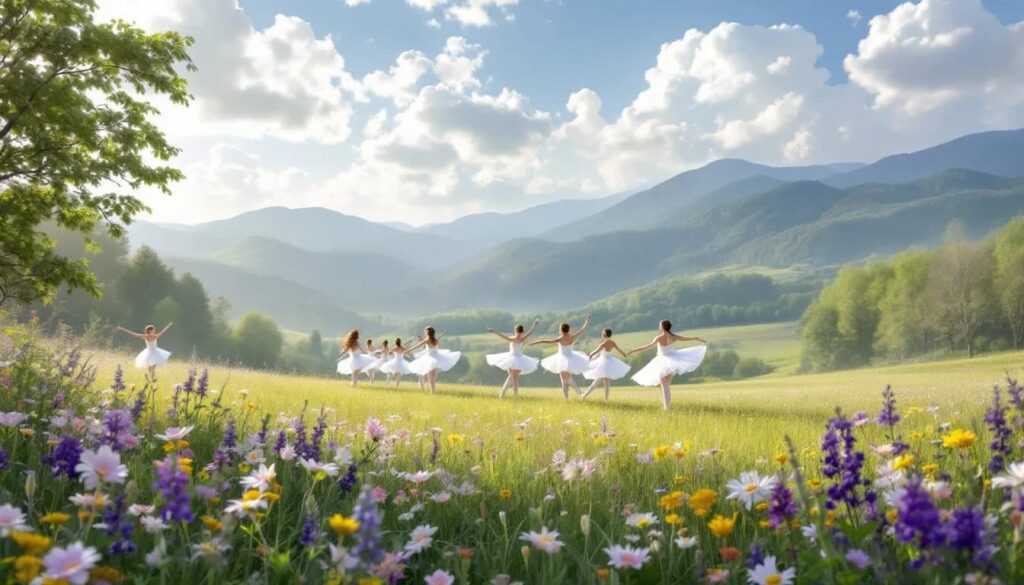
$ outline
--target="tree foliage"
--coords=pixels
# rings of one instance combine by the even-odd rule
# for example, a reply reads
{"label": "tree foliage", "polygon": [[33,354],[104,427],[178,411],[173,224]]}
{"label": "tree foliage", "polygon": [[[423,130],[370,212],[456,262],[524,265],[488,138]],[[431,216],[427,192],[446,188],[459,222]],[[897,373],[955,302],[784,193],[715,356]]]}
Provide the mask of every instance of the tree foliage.
{"label": "tree foliage", "polygon": [[187,51],[192,41],[173,32],[150,34],[122,22],[102,23],[93,22],[94,0],[0,0],[0,304],[9,299],[24,301],[50,299],[62,284],[98,295],[101,289],[87,262],[58,254],[55,241],[41,228],[48,221],[82,235],[90,246],[96,245],[92,235],[98,226],[117,239],[123,235],[125,225],[146,208],[134,193],[144,186],[169,193],[168,185],[182,177],[179,171],[163,164],[178,152],[152,121],[158,110],[144,98],[162,96],[176,104],[187,104],[191,98],[175,66],[192,67]]}

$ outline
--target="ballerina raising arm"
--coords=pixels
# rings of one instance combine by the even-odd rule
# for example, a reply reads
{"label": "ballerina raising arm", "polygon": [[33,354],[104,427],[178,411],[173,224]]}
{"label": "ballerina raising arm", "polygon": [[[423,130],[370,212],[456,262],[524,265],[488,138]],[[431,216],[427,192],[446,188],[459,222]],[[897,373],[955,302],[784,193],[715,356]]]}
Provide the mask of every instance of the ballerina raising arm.
{"label": "ballerina raising arm", "polygon": [[171,326],[174,322],[169,322],[163,329],[158,332],[152,333],[138,333],[130,330],[118,325],[116,328],[121,331],[137,338],[146,339],[159,339]]}
{"label": "ballerina raising arm", "polygon": [[[544,339],[539,340],[529,343],[529,346],[547,344],[553,344],[567,342],[570,344],[574,343],[578,337],[584,333],[589,327],[591,320],[591,316],[589,313],[582,326],[574,332],[565,332],[554,338]],[[531,327],[531,334],[533,330]]]}
{"label": "ballerina raising arm", "polygon": [[606,349],[618,351],[624,358],[628,358],[629,354],[622,350],[615,341],[609,339],[604,342],[599,344],[589,355],[589,359],[593,360],[602,350]]}
{"label": "ballerina raising arm", "polygon": [[512,336],[505,335],[492,329],[487,330],[509,343],[509,352],[485,355],[486,362],[507,372],[507,376],[499,394],[499,398],[504,398],[509,388],[513,389],[514,396],[518,396],[520,376],[525,373],[531,373],[536,370],[539,360],[523,354],[522,345],[532,334],[539,323],[539,319],[535,319],[529,330],[525,331],[522,324],[516,324]]}
{"label": "ballerina raising arm", "polygon": [[170,321],[161,331],[157,332],[154,325],[147,325],[142,333],[138,333],[127,329],[118,325],[117,328],[120,331],[145,341],[147,347],[136,358],[136,367],[147,369],[150,382],[156,382],[156,367],[167,362],[171,353],[158,347],[157,340],[171,327],[172,323]]}

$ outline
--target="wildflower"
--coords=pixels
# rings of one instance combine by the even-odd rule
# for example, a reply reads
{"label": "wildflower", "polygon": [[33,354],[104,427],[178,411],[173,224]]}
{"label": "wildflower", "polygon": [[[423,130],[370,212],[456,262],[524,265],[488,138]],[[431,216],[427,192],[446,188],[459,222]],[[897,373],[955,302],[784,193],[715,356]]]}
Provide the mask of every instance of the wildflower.
{"label": "wildflower", "polygon": [[465,439],[462,435],[456,434],[449,434],[447,438],[450,445],[461,445],[465,443]]}
{"label": "wildflower", "polygon": [[796,516],[797,509],[790,490],[784,484],[777,484],[774,488],[771,495],[769,503],[769,526],[773,528],[777,527],[786,523]]}
{"label": "wildflower", "polygon": [[506,501],[512,498],[512,489],[504,488],[499,491],[499,498]]}
{"label": "wildflower", "polygon": [[435,572],[425,577],[424,582],[428,585],[453,585],[455,579],[453,575],[441,569],[437,569]]}
{"label": "wildflower", "polygon": [[[836,482],[828,487],[828,498],[827,505],[831,509],[842,503],[852,508],[858,508],[863,500],[873,505],[877,496],[865,487],[871,484],[861,476],[865,456],[854,448],[856,442],[850,421],[837,411],[837,416],[830,419],[826,426],[826,433],[822,440],[821,449],[824,453],[822,474]],[[858,488],[863,488],[863,496],[858,492]]]}
{"label": "wildflower", "polygon": [[695,537],[682,537],[682,536],[675,539],[675,543],[680,549],[685,550],[692,548],[698,544],[698,539]]}
{"label": "wildflower", "polygon": [[78,478],[78,472],[76,469],[79,463],[83,449],[80,443],[76,438],[68,436],[63,436],[60,440],[51,453],[42,457],[42,462],[51,466],[52,472],[52,477],[58,477],[63,474],[69,479],[73,480]]}
{"label": "wildflower", "polygon": [[63,580],[74,585],[83,585],[89,580],[89,572],[101,558],[95,548],[87,547],[80,542],[76,542],[65,548],[54,548],[43,558],[44,572],[44,579],[59,581]]}
{"label": "wildflower", "polygon": [[191,498],[187,488],[189,483],[189,476],[183,472],[173,459],[166,459],[157,464],[156,478],[153,486],[162,496],[164,503],[160,513],[160,518],[166,522],[175,521],[193,522],[194,518],[191,508]]}
{"label": "wildflower", "polygon": [[415,528],[410,535],[410,541],[405,545],[404,550],[412,554],[417,554],[430,547],[432,543],[432,538],[438,528],[428,525],[422,525]]}
{"label": "wildflower", "polygon": [[368,438],[375,442],[378,442],[387,435],[387,429],[381,422],[381,421],[375,418],[367,418],[364,429]]}
{"label": "wildflower", "polygon": [[984,419],[992,435],[992,439],[989,445],[992,454],[988,466],[990,472],[1000,472],[1005,466],[1005,459],[1011,452],[1010,440],[1012,432],[1006,422],[1006,410],[1001,403],[1001,390],[996,386],[993,395],[993,402],[991,408],[987,410]]}
{"label": "wildflower", "polygon": [[541,532],[525,532],[520,535],[520,540],[527,542],[537,549],[549,554],[557,554],[560,550],[564,543],[559,540],[559,531],[548,531],[547,527],[542,527]]}
{"label": "wildflower", "polygon": [[683,520],[681,516],[673,512],[665,516],[664,520],[668,524],[672,526],[676,526],[682,524]]}
{"label": "wildflower", "polygon": [[995,552],[995,546],[991,543],[984,515],[979,508],[967,508],[954,510],[949,525],[949,544],[953,549],[967,553],[975,564],[987,563]]}
{"label": "wildflower", "polygon": [[68,522],[71,518],[70,514],[59,512],[51,512],[40,517],[40,522],[53,525],[62,525]]}
{"label": "wildflower", "polygon": [[603,550],[609,557],[609,565],[617,569],[641,569],[645,563],[649,560],[649,548],[642,548],[624,547],[617,545],[613,545]]}
{"label": "wildflower", "polygon": [[793,582],[795,575],[795,570],[790,568],[780,572],[777,565],[775,556],[767,556],[762,564],[749,571],[748,578],[748,582],[754,585],[788,585]]}
{"label": "wildflower", "polygon": [[166,530],[169,526],[164,520],[158,517],[148,516],[142,516],[139,520],[145,532],[149,534],[158,534]]}
{"label": "wildflower", "polygon": [[919,480],[913,480],[895,494],[893,498],[898,509],[898,513],[894,528],[900,541],[905,543],[916,540],[921,548],[933,548],[943,545],[946,539],[946,533],[942,525],[940,513],[933,503],[927,491],[923,489]]}
{"label": "wildflower", "polygon": [[133,553],[136,548],[132,540],[135,529],[134,523],[126,516],[125,495],[118,495],[115,499],[113,505],[103,509],[103,523],[106,527],[105,531],[108,536],[116,536],[115,540],[110,546],[108,553],[112,555]]}
{"label": "wildflower", "polygon": [[378,508],[378,501],[374,489],[364,488],[357,499],[353,512],[353,516],[358,524],[358,530],[356,534],[355,544],[352,549],[352,553],[366,565],[378,563],[384,558],[384,552],[381,548],[381,524],[382,520]]}
{"label": "wildflower", "polygon": [[682,505],[682,500],[685,494],[681,491],[674,491],[664,495],[659,498],[659,506],[664,510],[669,511],[677,509]]}
{"label": "wildflower", "polygon": [[235,515],[240,518],[247,517],[253,517],[254,515],[267,508],[267,502],[261,498],[247,498],[243,497],[243,499],[230,500],[225,510],[226,513]]}
{"label": "wildflower", "polygon": [[26,414],[18,412],[8,412],[4,413],[0,413],[0,426],[11,427],[16,427],[27,418]]}
{"label": "wildflower", "polygon": [[230,545],[224,542],[219,537],[215,537],[208,540],[192,545],[192,561],[202,560],[211,566],[221,566],[225,559],[224,555],[230,549]]}
{"label": "wildflower", "polygon": [[22,555],[15,558],[13,563],[15,579],[20,583],[30,583],[36,580],[43,568],[43,561],[39,557],[28,555]]}
{"label": "wildflower", "polygon": [[1007,470],[1004,474],[997,476],[992,479],[992,487],[997,488],[1019,489],[1024,486],[1024,462],[1016,462],[1007,466]]}
{"label": "wildflower", "polygon": [[416,485],[420,485],[424,483],[434,476],[432,472],[424,471],[421,470],[414,473],[405,473],[403,476],[404,479],[409,482]]}
{"label": "wildflower", "polygon": [[849,563],[858,569],[863,570],[870,566],[871,560],[869,556],[864,551],[857,549],[851,549],[846,553],[845,558]]}
{"label": "wildflower", "polygon": [[28,529],[25,515],[20,509],[9,504],[4,504],[0,506],[0,536],[6,537],[15,531],[24,531]]}
{"label": "wildflower", "polygon": [[340,471],[337,465],[333,463],[322,463],[311,459],[303,458],[299,458],[299,464],[315,477],[318,482],[329,477],[336,477]]}
{"label": "wildflower", "polygon": [[153,550],[145,555],[145,561],[146,565],[152,568],[158,568],[166,562],[166,543],[163,538],[160,538],[157,544]]}
{"label": "wildflower", "polygon": [[781,452],[774,455],[773,460],[776,463],[781,466],[785,466],[789,460],[789,454],[785,452]]}
{"label": "wildflower", "polygon": [[920,467],[923,474],[930,475],[934,475],[939,469],[939,465],[933,463],[931,464],[926,464]]}
{"label": "wildflower", "polygon": [[706,570],[702,581],[706,583],[722,583],[728,580],[730,573],[727,569],[710,568]]}
{"label": "wildflower", "polygon": [[755,471],[741,472],[739,479],[730,480],[726,485],[730,492],[726,499],[742,501],[748,511],[755,504],[768,500],[777,481],[774,476],[762,476]]}
{"label": "wildflower", "polygon": [[275,465],[271,464],[268,468],[265,464],[260,464],[259,468],[247,476],[240,479],[240,482],[243,487],[250,489],[255,489],[261,492],[269,490],[273,484],[276,477],[275,469]]}
{"label": "wildflower", "polygon": [[947,448],[964,449],[970,448],[976,440],[976,435],[972,431],[961,429],[956,429],[947,434],[942,437],[942,445]]}
{"label": "wildflower", "polygon": [[203,524],[210,532],[215,534],[221,532],[224,526],[223,522],[211,516],[206,515],[201,518]]}
{"label": "wildflower", "polygon": [[11,532],[11,538],[25,554],[34,555],[38,555],[50,548],[52,540],[45,536],[27,532]]}
{"label": "wildflower", "polygon": [[106,483],[117,484],[123,483],[128,474],[128,467],[121,463],[120,456],[107,445],[103,445],[96,451],[86,450],[82,453],[80,462],[76,466],[75,470],[82,475],[83,483],[87,489],[95,489]]}
{"label": "wildflower", "polygon": [[883,426],[893,427],[901,420],[901,416],[897,413],[895,395],[890,386],[887,386],[883,392],[883,407],[876,419],[876,423]]}
{"label": "wildflower", "polygon": [[687,504],[698,516],[705,516],[718,498],[718,494],[713,490],[702,488],[690,495]]}
{"label": "wildflower", "polygon": [[717,514],[708,524],[709,530],[716,536],[720,538],[726,538],[730,536],[734,529],[736,516],[729,518]]}
{"label": "wildflower", "polygon": [[131,433],[134,429],[134,422],[129,412],[119,409],[105,411],[103,418],[103,423],[106,431],[100,440],[103,445],[109,446],[118,451],[122,450],[129,446],[129,442],[134,440]]}
{"label": "wildflower", "polygon": [[893,462],[892,466],[894,470],[901,470],[913,467],[916,457],[912,454],[907,453],[898,456]]}
{"label": "wildflower", "polygon": [[653,513],[643,513],[637,514],[635,513],[628,516],[626,522],[627,525],[633,527],[643,530],[653,525],[658,523],[658,519]]}
{"label": "wildflower", "polygon": [[738,548],[732,547],[723,547],[719,549],[719,554],[724,562],[732,562],[738,559],[742,556],[742,552]]}

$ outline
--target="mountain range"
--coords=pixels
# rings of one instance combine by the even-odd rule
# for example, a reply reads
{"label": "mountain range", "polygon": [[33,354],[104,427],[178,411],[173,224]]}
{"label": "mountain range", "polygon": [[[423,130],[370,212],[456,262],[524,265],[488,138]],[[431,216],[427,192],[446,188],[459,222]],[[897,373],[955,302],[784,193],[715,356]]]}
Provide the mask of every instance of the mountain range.
{"label": "mountain range", "polygon": [[514,312],[569,308],[660,279],[701,272],[728,264],[782,268],[795,265],[831,266],[897,252],[909,247],[937,245],[949,221],[962,220],[969,237],[982,237],[1024,210],[1024,129],[973,134],[921,151],[887,157],[870,164],[851,163],[798,167],[773,167],[740,160],[721,160],[677,175],[646,190],[587,200],[563,200],[510,213],[473,214],[448,223],[413,227],[400,224],[379,224],[323,208],[292,209],[273,207],[251,211],[229,219],[192,226],[138,222],[129,227],[132,245],[151,245],[175,268],[195,272],[213,294],[226,296],[237,310],[262,310],[289,328],[307,329],[315,322],[331,333],[360,321],[358,313],[403,315],[473,307],[497,307]]}

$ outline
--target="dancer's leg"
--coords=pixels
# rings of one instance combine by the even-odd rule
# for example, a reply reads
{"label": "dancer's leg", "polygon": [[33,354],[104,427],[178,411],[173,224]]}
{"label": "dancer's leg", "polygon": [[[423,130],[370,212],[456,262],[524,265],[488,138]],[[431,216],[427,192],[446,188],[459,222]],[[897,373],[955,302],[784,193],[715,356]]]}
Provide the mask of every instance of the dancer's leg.
{"label": "dancer's leg", "polygon": [[436,383],[437,369],[434,369],[429,372],[428,376],[428,380],[430,389],[430,394],[434,395],[436,391]]}
{"label": "dancer's leg", "polygon": [[586,391],[582,394],[582,398],[589,396],[596,387],[600,381],[600,379],[594,379]]}
{"label": "dancer's leg", "polygon": [[662,378],[661,383],[663,403],[664,409],[667,410],[670,408],[671,398],[671,382],[672,376],[670,375]]}
{"label": "dancer's leg", "polygon": [[156,380],[156,366],[154,365],[150,365],[148,366],[149,376],[150,380],[155,382]]}
{"label": "dancer's leg", "polygon": [[567,372],[560,372],[559,374],[561,383],[561,387],[564,399],[568,402],[569,394],[568,395],[569,386],[570,374]]}
{"label": "dancer's leg", "polygon": [[512,375],[511,370],[503,384],[500,391],[499,395],[499,399],[504,398],[506,394],[507,390],[508,390],[512,383]]}
{"label": "dancer's leg", "polygon": [[568,384],[573,388],[577,395],[581,394],[580,388],[575,380],[571,375],[567,373],[568,377]]}
{"label": "dancer's leg", "polygon": [[609,378],[605,378],[604,381],[604,390],[605,402],[609,401],[611,381]]}
{"label": "dancer's leg", "polygon": [[512,370],[510,373],[512,380],[512,384],[514,398],[518,396],[519,386],[519,379],[521,374],[521,370]]}
{"label": "dancer's leg", "polygon": [[361,370],[354,370],[351,377],[351,385],[352,387],[356,387],[359,376],[361,374]]}

